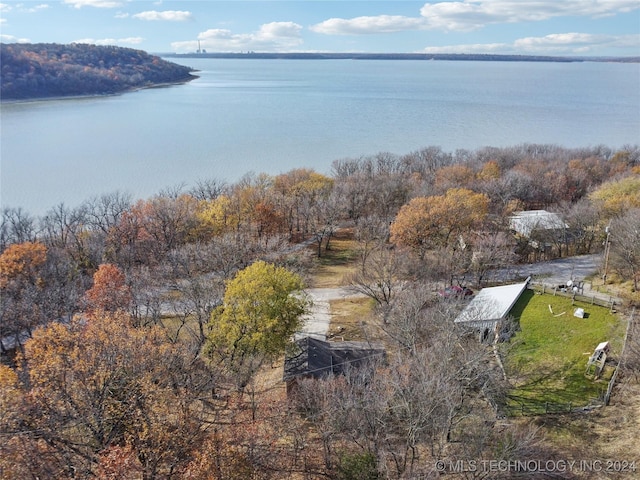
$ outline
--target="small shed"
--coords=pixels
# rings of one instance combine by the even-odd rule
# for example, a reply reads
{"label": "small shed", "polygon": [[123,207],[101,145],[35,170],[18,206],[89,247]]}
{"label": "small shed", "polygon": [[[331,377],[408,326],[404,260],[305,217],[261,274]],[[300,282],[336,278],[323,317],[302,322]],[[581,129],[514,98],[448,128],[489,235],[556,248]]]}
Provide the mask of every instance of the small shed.
{"label": "small shed", "polygon": [[527,278],[523,283],[484,288],[475,296],[455,320],[455,323],[477,331],[480,336],[480,340],[484,342],[491,341],[495,338],[498,323],[506,317],[526,288],[531,278]]}
{"label": "small shed", "polygon": [[360,367],[369,362],[375,361],[385,357],[386,353],[382,346],[365,342],[344,341],[340,342],[328,342],[311,336],[307,336],[294,341],[285,358],[283,378],[287,385],[288,395],[294,389],[297,381],[302,378],[323,378],[330,375],[342,375],[349,368]]}

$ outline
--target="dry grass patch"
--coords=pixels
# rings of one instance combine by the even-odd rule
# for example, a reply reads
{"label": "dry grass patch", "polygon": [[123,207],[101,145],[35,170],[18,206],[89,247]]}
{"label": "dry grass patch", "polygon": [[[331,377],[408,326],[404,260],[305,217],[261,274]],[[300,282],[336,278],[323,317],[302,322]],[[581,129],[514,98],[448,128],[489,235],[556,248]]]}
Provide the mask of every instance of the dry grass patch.
{"label": "dry grass patch", "polygon": [[[334,288],[343,285],[343,279],[345,275],[354,271],[356,259],[356,249],[357,243],[353,238],[353,233],[351,229],[342,229],[330,240],[330,249],[322,252],[322,256],[316,259],[316,267],[312,275],[311,288]],[[317,247],[315,244],[310,247],[317,251]]]}
{"label": "dry grass patch", "polygon": [[533,420],[547,435],[548,439],[562,457],[579,461],[583,460],[589,462],[600,460],[605,469],[609,460],[616,462],[635,462],[635,472],[627,465],[626,471],[617,471],[622,469],[622,464],[611,464],[611,471],[589,472],[577,472],[577,478],[593,480],[608,479],[625,479],[638,478],[640,474],[640,444],[637,440],[637,433],[640,428],[640,385],[636,382],[631,383],[627,382],[617,387],[610,405],[588,413],[577,413],[569,415],[540,416]]}
{"label": "dry grass patch", "polygon": [[369,341],[379,343],[383,337],[384,334],[377,325],[374,318],[374,312],[375,302],[371,299],[367,297],[359,297],[355,298],[348,298],[330,301],[331,321],[328,334],[328,338],[334,340],[357,341]]}

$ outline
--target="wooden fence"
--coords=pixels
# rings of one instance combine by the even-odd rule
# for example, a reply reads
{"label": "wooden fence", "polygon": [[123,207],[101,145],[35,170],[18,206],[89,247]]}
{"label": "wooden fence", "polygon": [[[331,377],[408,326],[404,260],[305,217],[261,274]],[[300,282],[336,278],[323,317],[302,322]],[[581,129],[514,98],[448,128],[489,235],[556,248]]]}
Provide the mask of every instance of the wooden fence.
{"label": "wooden fence", "polygon": [[[629,336],[630,332],[632,332],[632,326],[635,320],[635,306],[630,315],[624,337],[623,344],[620,356],[620,360],[608,384],[608,387],[604,397],[604,404],[609,405],[611,394],[616,381],[619,370],[624,366],[627,343]],[[633,331],[635,331],[634,327]]]}
{"label": "wooden fence", "polygon": [[605,405],[603,396],[596,398],[592,398],[588,404],[577,405],[571,402],[565,403],[525,401],[518,401],[514,404],[504,406],[502,409],[506,416],[531,416],[557,414],[562,414],[578,412],[584,412],[599,408]]}
{"label": "wooden fence", "polygon": [[571,298],[573,302],[578,301],[578,302],[601,306],[610,309],[610,311],[615,311],[615,306],[620,304],[615,302],[620,301],[612,297],[604,298],[603,296],[594,294],[590,295],[585,295],[570,291],[565,291],[557,287],[551,287],[545,284],[529,283],[528,288],[538,292],[565,297],[566,298]]}

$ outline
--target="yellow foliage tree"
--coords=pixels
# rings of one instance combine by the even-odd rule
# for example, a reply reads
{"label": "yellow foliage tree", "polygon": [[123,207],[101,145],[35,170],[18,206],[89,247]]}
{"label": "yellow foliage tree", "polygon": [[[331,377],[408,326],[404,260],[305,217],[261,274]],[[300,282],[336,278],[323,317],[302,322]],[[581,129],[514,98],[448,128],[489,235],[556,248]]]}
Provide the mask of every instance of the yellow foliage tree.
{"label": "yellow foliage tree", "polygon": [[605,215],[610,217],[617,216],[633,208],[640,208],[640,175],[633,175],[616,181],[608,182],[602,185],[590,195],[591,200],[600,205]]}
{"label": "yellow foliage tree", "polygon": [[201,202],[196,216],[200,223],[201,229],[213,236],[218,236],[228,232],[237,230],[240,222],[240,219],[233,207],[232,199],[226,195],[222,195],[212,200]]}
{"label": "yellow foliage tree", "polygon": [[478,179],[485,181],[492,180],[496,180],[500,178],[502,173],[499,164],[494,160],[490,160],[484,164],[481,170],[477,175]]}
{"label": "yellow foliage tree", "polygon": [[222,305],[213,311],[210,323],[210,333],[207,340],[206,351],[211,356],[218,355],[229,362],[232,367],[245,365],[245,361],[257,357],[271,359],[281,354],[295,331],[299,328],[302,315],[306,312],[307,302],[300,294],[303,287],[302,279],[296,274],[284,268],[262,261],[258,261],[241,271],[227,283]]}

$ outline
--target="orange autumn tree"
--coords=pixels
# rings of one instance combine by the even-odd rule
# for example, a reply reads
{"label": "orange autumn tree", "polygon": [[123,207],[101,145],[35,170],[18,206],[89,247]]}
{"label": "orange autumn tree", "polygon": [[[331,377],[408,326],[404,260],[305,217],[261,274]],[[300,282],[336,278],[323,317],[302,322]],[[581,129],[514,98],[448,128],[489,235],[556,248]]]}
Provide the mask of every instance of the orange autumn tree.
{"label": "orange autumn tree", "polygon": [[126,279],[124,274],[117,266],[110,264],[101,264],[93,276],[94,284],[85,294],[85,299],[87,303],[87,313],[92,314],[98,311],[108,312],[127,311],[131,303],[132,299],[131,289],[126,283]]}
{"label": "orange autumn tree", "polygon": [[38,282],[39,277],[38,273],[40,268],[46,260],[47,251],[45,246],[38,242],[26,242],[10,245],[0,256],[0,289],[10,288],[12,284],[23,283],[28,283],[34,285]]}
{"label": "orange autumn tree", "polygon": [[[179,344],[170,343],[161,327],[133,328],[126,314],[97,312],[94,321],[73,320],[68,324],[52,323],[34,332],[33,338],[26,342],[18,373],[25,383],[16,384],[15,378],[0,375],[0,394],[20,388],[26,401],[19,432],[9,431],[7,437],[21,439],[27,454],[13,469],[29,467],[29,459],[37,455],[37,442],[44,441],[49,447],[49,463],[64,465],[65,471],[56,475],[48,474],[39,478],[72,478],[70,472],[86,472],[99,470],[102,478],[179,478],[173,474],[189,462],[193,450],[201,444],[205,436],[206,420],[214,413],[199,400],[208,395],[212,388],[214,376],[201,362],[194,361],[190,353]],[[121,468],[142,474],[125,477],[117,475]]]}
{"label": "orange autumn tree", "polygon": [[448,190],[445,195],[415,198],[401,208],[390,228],[391,242],[410,247],[423,254],[427,249],[441,247],[450,247],[459,241],[459,236],[464,234],[481,225],[486,217],[488,211],[489,199],[485,194],[477,193],[467,189],[458,188]]}

